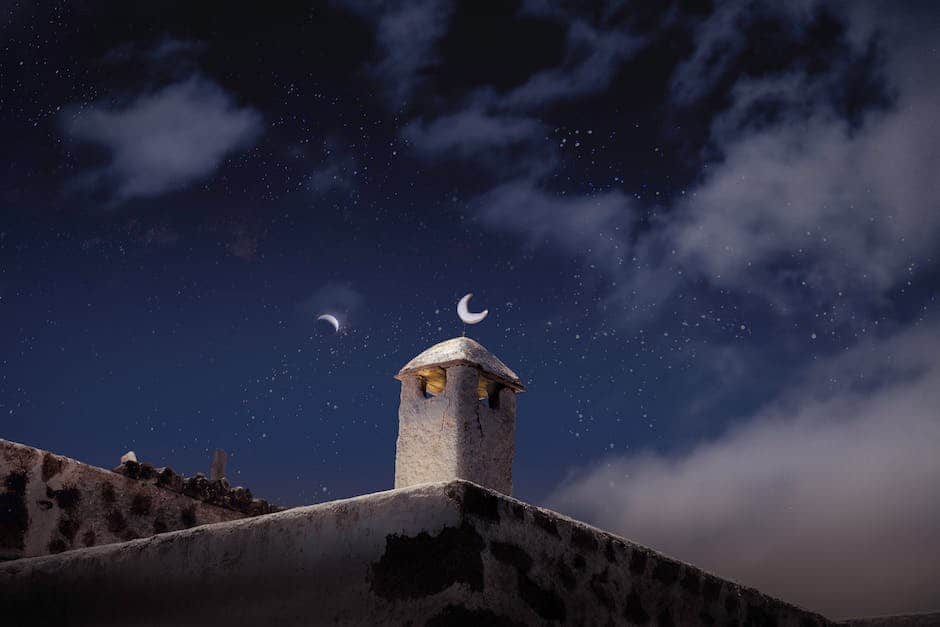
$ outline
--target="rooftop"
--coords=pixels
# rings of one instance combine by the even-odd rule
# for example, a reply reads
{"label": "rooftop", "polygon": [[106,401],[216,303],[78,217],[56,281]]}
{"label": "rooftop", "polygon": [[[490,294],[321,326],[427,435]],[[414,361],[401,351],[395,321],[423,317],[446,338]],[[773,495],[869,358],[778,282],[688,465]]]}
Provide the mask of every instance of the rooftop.
{"label": "rooftop", "polygon": [[786,627],[831,627],[832,621],[579,522],[464,481],[422,485],[163,534],[137,540],[0,563],[0,606],[5,624],[133,625],[366,624],[464,625],[607,624],[661,625],[728,624]]}
{"label": "rooftop", "polygon": [[479,343],[469,337],[456,337],[437,344],[422,352],[406,364],[395,377],[400,380],[407,374],[416,374],[428,380],[430,391],[437,393],[443,388],[443,379],[442,370],[453,365],[472,365],[487,375],[489,379],[506,386],[517,392],[522,392],[525,388],[517,374]]}

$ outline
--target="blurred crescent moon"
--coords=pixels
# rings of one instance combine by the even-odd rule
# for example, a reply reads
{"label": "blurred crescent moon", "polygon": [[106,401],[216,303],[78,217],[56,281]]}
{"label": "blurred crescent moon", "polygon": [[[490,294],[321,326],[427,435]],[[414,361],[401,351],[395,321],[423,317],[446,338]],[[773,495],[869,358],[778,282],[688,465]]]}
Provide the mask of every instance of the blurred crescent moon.
{"label": "blurred crescent moon", "polygon": [[472,293],[468,293],[459,300],[457,307],[457,312],[460,319],[467,324],[476,324],[482,321],[488,314],[488,309],[478,313],[471,313],[468,309],[468,303],[472,296]]}
{"label": "blurred crescent moon", "polygon": [[317,320],[324,320],[331,324],[334,328],[334,332],[339,330],[339,323],[338,319],[334,316],[330,314],[324,314],[319,316],[318,316]]}

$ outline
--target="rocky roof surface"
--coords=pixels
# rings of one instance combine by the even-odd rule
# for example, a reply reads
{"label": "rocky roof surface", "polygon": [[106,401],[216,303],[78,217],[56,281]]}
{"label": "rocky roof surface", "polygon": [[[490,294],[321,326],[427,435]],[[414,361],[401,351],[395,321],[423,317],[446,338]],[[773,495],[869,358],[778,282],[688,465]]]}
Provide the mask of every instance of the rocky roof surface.
{"label": "rocky roof surface", "polygon": [[241,486],[232,487],[226,479],[210,480],[201,472],[189,478],[176,473],[169,467],[155,468],[151,463],[127,460],[114,469],[115,472],[129,478],[145,482],[210,504],[240,512],[250,516],[255,516],[280,511],[280,509],[263,499],[254,498],[250,490]]}

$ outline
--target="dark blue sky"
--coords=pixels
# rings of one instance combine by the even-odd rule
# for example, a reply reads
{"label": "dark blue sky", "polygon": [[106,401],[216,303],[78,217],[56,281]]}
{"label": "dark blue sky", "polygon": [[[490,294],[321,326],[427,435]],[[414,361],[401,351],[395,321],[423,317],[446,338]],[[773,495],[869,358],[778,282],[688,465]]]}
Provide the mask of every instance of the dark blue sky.
{"label": "dark blue sky", "polygon": [[[835,10],[822,3],[665,3],[658,9],[613,1],[579,8],[539,3],[407,2],[392,7],[352,1],[241,7],[208,3],[9,4],[4,8],[0,62],[0,436],[111,468],[125,450],[188,474],[207,469],[212,449],[227,449],[234,481],[284,506],[328,500],[392,487],[397,426],[398,369],[415,354],[462,331],[453,309],[464,292],[492,314],[472,335],[520,374],[529,390],[519,399],[515,493],[678,552],[691,532],[635,518],[634,463],[660,475],[692,463],[689,474],[743,496],[717,518],[758,520],[767,503],[751,498],[789,484],[818,484],[819,474],[780,469],[768,486],[733,486],[765,457],[799,458],[809,445],[773,451],[733,444],[768,423],[812,414],[805,442],[829,424],[867,414],[890,386],[936,371],[901,349],[933,342],[940,234],[936,10],[928,3],[858,3]],[[678,477],[659,492],[664,504],[692,520],[705,514]],[[920,441],[938,444],[935,406],[921,397],[910,412],[928,432]],[[730,442],[726,455],[742,465],[722,470],[693,466],[698,454]],[[755,583],[746,567],[703,554],[700,563]],[[883,474],[914,453],[894,442]],[[830,374],[863,355],[879,357],[851,374]],[[843,468],[861,453],[834,450],[831,463]],[[343,326],[338,335],[315,317],[336,312]],[[809,411],[807,403],[826,400],[852,409]],[[924,479],[940,479],[933,466],[911,471]],[[913,593],[908,608],[937,598]],[[920,519],[934,530],[940,515]],[[888,432],[918,430],[893,423]]]}

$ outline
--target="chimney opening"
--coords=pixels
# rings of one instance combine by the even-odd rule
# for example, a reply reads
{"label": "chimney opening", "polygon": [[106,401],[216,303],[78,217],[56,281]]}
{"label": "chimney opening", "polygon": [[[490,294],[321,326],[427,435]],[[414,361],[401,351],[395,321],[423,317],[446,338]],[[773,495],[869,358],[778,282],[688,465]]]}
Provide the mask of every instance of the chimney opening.
{"label": "chimney opening", "polygon": [[435,369],[418,375],[420,389],[424,398],[427,399],[440,395],[446,386],[446,370],[442,369]]}
{"label": "chimney opening", "polygon": [[499,409],[499,400],[501,391],[505,386],[495,382],[491,382],[486,385],[486,395],[485,400],[489,408],[496,410]]}

